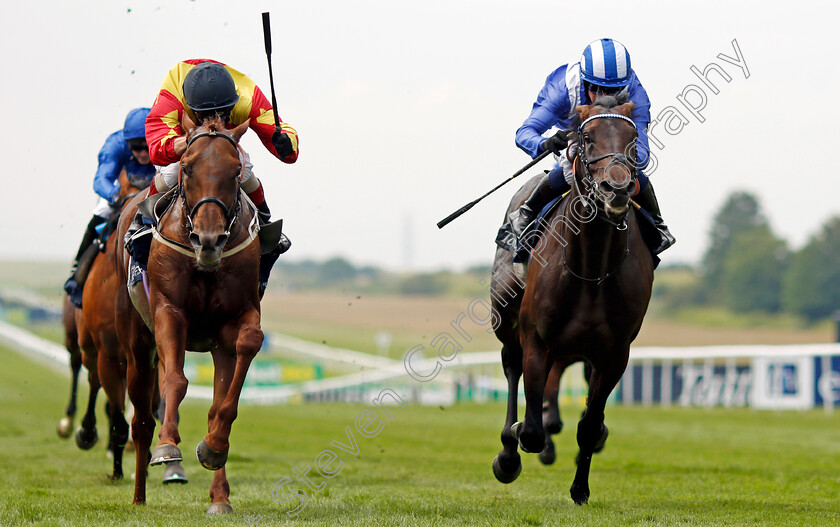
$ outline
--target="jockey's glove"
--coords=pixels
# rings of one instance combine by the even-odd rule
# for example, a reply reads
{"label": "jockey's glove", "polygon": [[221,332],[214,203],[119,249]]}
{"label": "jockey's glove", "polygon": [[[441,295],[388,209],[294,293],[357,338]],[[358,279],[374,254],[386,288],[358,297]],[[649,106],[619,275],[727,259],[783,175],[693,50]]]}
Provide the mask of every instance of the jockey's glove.
{"label": "jockey's glove", "polygon": [[281,130],[278,126],[272,136],[272,142],[276,150],[281,158],[294,154],[294,148],[291,140],[288,135]]}
{"label": "jockey's glove", "polygon": [[545,140],[541,145],[543,151],[550,151],[556,155],[560,155],[563,150],[568,146],[567,134],[567,130],[559,130],[555,135]]}

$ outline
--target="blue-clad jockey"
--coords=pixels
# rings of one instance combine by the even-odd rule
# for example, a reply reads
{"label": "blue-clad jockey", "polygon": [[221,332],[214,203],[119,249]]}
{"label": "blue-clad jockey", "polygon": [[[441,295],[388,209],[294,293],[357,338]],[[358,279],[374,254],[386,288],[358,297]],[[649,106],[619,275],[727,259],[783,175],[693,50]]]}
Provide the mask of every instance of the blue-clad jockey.
{"label": "blue-clad jockey", "polygon": [[[563,65],[549,75],[533,106],[531,113],[516,133],[516,145],[534,158],[548,149],[557,157],[559,166],[546,175],[519,209],[510,215],[512,230],[517,236],[521,235],[543,207],[555,197],[568,191],[574,179],[572,163],[577,149],[576,143],[569,146],[570,152],[566,156],[567,140],[563,129],[571,128],[577,119],[576,107],[593,103],[598,96],[613,95],[620,99],[626,98],[635,103],[632,118],[637,127],[638,177],[640,190],[634,200],[651,215],[661,236],[661,243],[652,251],[657,255],[675,243],[675,239],[663,222],[654,190],[643,170],[648,165],[649,153],[647,131],[650,121],[650,101],[636,74],[631,67],[630,55],[622,44],[615,40],[605,38],[589,43],[578,63]],[[547,139],[541,135],[555,126],[562,130]]]}
{"label": "blue-clad jockey", "polygon": [[149,108],[137,108],[130,111],[125,119],[123,128],[109,135],[98,154],[98,168],[93,181],[94,191],[101,197],[93,212],[93,216],[86,228],[83,238],[74,260],[70,277],[63,287],[77,307],[81,307],[82,289],[84,276],[77,276],[77,267],[82,256],[98,237],[97,229],[119,212],[117,201],[120,195],[119,177],[124,168],[131,185],[140,188],[147,187],[155,175],[155,168],[151,163],[145,136],[145,122],[150,110]]}

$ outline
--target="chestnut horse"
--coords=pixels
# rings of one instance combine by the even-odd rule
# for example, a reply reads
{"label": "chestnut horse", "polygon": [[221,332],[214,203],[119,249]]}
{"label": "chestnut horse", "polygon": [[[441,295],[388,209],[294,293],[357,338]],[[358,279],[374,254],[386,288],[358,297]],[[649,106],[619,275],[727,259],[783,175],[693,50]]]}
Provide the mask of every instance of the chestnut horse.
{"label": "chestnut horse", "polygon": [[[249,365],[263,343],[258,288],[259,243],[255,243],[258,227],[256,210],[239,187],[243,172],[238,141],[248,128],[247,122],[227,132],[221,119],[212,117],[188,132],[186,150],[182,156],[178,186],[171,191],[174,197],[165,210],[156,209],[157,222],[150,250],[147,271],[149,290],[148,304],[152,334],[124,290],[117,300],[117,329],[127,360],[128,394],[135,408],[132,431],[137,453],[134,504],[145,503],[146,466],[182,460],[177,417],[178,408],[188,389],[183,370],[186,349],[211,353],[215,366],[213,399],[208,417],[208,432],[195,451],[203,467],[216,471],[210,489],[210,513],[231,512],[228,484],[225,473],[231,427],[237,415],[239,398]],[[164,370],[161,394],[165,402],[165,412],[157,446],[148,458],[155,423],[152,417],[152,398],[156,356]],[[137,209],[139,196],[130,202],[120,222],[119,235],[124,236]],[[128,274],[128,254],[122,250],[118,259],[119,277],[123,284]]]}
{"label": "chestnut horse", "polygon": [[[126,367],[116,333],[115,320],[115,299],[122,286],[116,275],[116,252],[121,245],[116,235],[110,235],[107,240],[104,253],[97,253],[92,260],[83,292],[82,309],[77,309],[67,299],[65,305],[65,331],[68,349],[71,353],[71,364],[75,365],[73,352],[81,349],[81,359],[89,373],[90,397],[87,412],[76,434],[77,445],[83,449],[90,449],[97,441],[95,402],[99,388],[103,388],[107,396],[106,412],[109,422],[109,448],[113,457],[113,472],[110,477],[113,481],[123,478],[122,457],[129,433],[129,426],[125,419]],[[120,194],[118,208],[148,185],[148,180],[131,178],[124,169],[120,175]],[[180,465],[172,465],[162,479],[164,483],[186,483],[187,479]],[[106,228],[112,231],[117,220],[116,216]],[[70,349],[70,338],[76,338],[75,349]],[[68,305],[73,315],[71,319],[67,319]]]}
{"label": "chestnut horse", "polygon": [[[576,131],[581,153],[575,160],[575,184],[569,196],[543,218],[544,232],[533,250],[525,281],[515,271],[511,253],[499,249],[494,263],[492,289],[499,320],[496,333],[502,344],[502,361],[509,388],[506,422],[501,437],[503,448],[493,462],[494,476],[504,484],[516,480],[522,468],[517,446],[526,452],[544,452],[547,442],[542,410],[548,388],[556,398],[556,387],[563,369],[575,361],[585,361],[589,385],[586,409],[577,426],[578,464],[570,494],[576,504],[586,504],[590,494],[588,481],[592,455],[602,448],[608,432],[604,422],[604,410],[608,397],[626,369],[630,344],[638,334],[649,302],[653,279],[653,258],[640,233],[640,215],[630,201],[638,186],[634,164],[637,132],[632,120],[633,102],[619,105],[611,96],[577,109],[581,122]],[[524,423],[516,422],[518,382],[523,373],[526,403]],[[515,210],[529,191],[519,191],[507,211]],[[554,417],[549,404],[546,420]]]}
{"label": "chestnut horse", "polygon": [[[62,310],[62,323],[65,339],[64,344],[70,356],[71,384],[71,390],[69,402],[65,410],[65,416],[59,422],[57,426],[57,432],[60,438],[69,438],[73,431],[73,424],[77,409],[76,402],[77,398],[79,373],[82,365],[82,356],[78,341],[78,332],[76,326],[75,315],[76,307],[70,300],[69,295],[65,295]],[[84,449],[91,448],[98,440],[94,426],[92,438],[90,435],[86,438],[76,435],[77,446]],[[95,407],[96,395],[98,391],[98,386],[95,390],[91,389],[88,407],[88,413],[93,414]]]}

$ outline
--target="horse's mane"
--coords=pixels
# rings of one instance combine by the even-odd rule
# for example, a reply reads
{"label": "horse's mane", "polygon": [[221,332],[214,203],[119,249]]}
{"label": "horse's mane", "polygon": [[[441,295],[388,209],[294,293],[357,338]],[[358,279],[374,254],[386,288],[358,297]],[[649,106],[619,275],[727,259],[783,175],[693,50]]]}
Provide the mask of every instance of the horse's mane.
{"label": "horse's mane", "polygon": [[202,128],[206,127],[210,131],[226,131],[224,118],[218,114],[208,117],[204,118],[198,128]]}
{"label": "horse's mane", "polygon": [[[626,103],[629,101],[629,96],[626,89],[611,95],[602,95],[596,98],[596,100],[589,106],[598,106],[608,110]],[[580,115],[576,112],[574,112],[572,123],[573,127],[577,127],[581,122]]]}
{"label": "horse's mane", "polygon": [[599,96],[592,104],[594,106],[600,106],[609,109],[625,103],[629,100],[629,96],[626,90],[623,90],[615,94]]}

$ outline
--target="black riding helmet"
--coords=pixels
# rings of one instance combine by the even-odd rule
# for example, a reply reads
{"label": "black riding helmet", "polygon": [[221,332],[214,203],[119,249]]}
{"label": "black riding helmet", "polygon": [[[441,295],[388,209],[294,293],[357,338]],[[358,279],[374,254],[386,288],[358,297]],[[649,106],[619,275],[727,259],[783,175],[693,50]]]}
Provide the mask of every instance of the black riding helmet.
{"label": "black riding helmet", "polygon": [[239,99],[233,79],[225,67],[219,63],[211,62],[203,62],[192,68],[187,74],[184,80],[183,89],[188,107],[197,113],[204,113],[214,111],[230,110]]}

